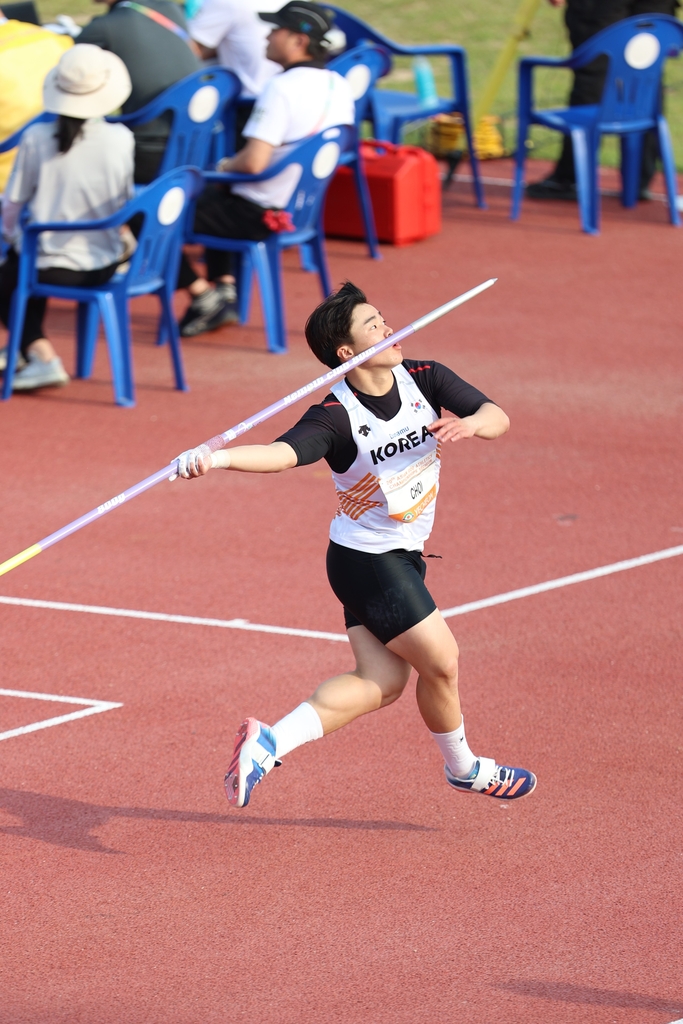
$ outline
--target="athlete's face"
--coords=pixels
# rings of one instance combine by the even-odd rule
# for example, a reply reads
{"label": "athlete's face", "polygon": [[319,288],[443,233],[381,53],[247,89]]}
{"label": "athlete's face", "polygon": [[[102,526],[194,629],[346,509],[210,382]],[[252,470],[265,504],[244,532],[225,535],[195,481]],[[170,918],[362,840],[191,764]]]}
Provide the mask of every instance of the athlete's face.
{"label": "athlete's face", "polygon": [[[380,311],[368,303],[363,303],[355,307],[352,318],[351,327],[351,342],[341,346],[337,351],[339,357],[343,362],[360,353],[393,334],[393,330],[387,326]],[[403,357],[400,343],[397,343],[370,359],[363,365],[368,368],[392,368],[400,364]]]}

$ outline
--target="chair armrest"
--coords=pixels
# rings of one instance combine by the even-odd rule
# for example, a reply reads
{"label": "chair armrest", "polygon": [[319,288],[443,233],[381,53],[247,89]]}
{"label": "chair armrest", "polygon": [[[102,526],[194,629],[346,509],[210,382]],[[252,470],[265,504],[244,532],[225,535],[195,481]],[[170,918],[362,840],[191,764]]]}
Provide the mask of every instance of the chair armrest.
{"label": "chair armrest", "polygon": [[531,116],[534,109],[534,79],[533,72],[535,67],[562,68],[569,68],[571,58],[531,57],[520,58],[518,65],[518,109],[521,115]]}
{"label": "chair armrest", "polygon": [[[112,114],[105,116],[104,120],[109,123],[122,123],[126,125],[133,124],[134,126],[139,119],[138,117],[139,111],[137,111],[127,114],[114,115]],[[150,117],[147,117],[146,120],[154,120]],[[140,109],[144,111],[145,107]]]}
{"label": "chair armrest", "polygon": [[463,47],[456,44],[435,44],[409,45],[398,44],[392,41],[387,40],[380,44],[394,54],[402,56],[433,55],[449,56],[455,54],[462,55],[466,52]]}
{"label": "chair armrest", "polygon": [[9,136],[0,142],[0,153],[6,152],[18,146],[25,131],[34,124],[43,123],[51,123],[57,120],[57,115],[47,112],[43,112],[35,117],[29,122],[22,126]]}
{"label": "chair armrest", "polygon": [[403,56],[441,56],[449,58],[451,67],[451,77],[454,100],[464,101],[467,94],[465,67],[466,63],[466,52],[463,47],[455,44],[428,44],[409,46],[395,43],[388,40],[381,44],[394,55]]}
{"label": "chair armrest", "polygon": [[144,106],[126,114],[110,114],[105,117],[105,121],[112,123],[120,123],[135,126],[139,124],[144,124],[160,117],[170,109],[168,103],[165,99],[165,93],[163,92]]}
{"label": "chair armrest", "polygon": [[21,227],[26,235],[37,235],[45,231],[81,231],[104,230],[120,226],[131,217],[127,202],[119,211],[107,218],[93,221],[27,222]]}
{"label": "chair armrest", "polygon": [[572,66],[572,58],[554,58],[529,56],[531,57],[524,57],[519,60],[519,64],[520,70],[523,66],[528,67],[540,66],[547,67],[566,68]]}
{"label": "chair armrest", "polygon": [[20,144],[21,138],[23,134],[23,129],[20,129],[0,142],[0,153],[6,152],[16,147]]}

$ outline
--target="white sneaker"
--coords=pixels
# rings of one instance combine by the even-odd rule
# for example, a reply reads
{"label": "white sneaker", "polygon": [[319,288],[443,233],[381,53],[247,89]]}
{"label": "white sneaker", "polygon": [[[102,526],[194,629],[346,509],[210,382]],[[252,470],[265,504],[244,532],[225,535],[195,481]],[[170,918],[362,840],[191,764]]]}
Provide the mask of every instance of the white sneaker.
{"label": "white sneaker", "polygon": [[[6,346],[0,349],[0,373],[4,373],[7,365],[7,360],[8,350]],[[21,352],[19,351],[16,358],[15,370],[17,371],[21,369],[26,365],[26,361]]]}
{"label": "white sneaker", "polygon": [[31,357],[25,368],[14,374],[13,385],[13,391],[22,391],[35,389],[48,386],[59,386],[67,384],[70,379],[64,368],[60,357],[55,357],[51,360],[46,362]]}

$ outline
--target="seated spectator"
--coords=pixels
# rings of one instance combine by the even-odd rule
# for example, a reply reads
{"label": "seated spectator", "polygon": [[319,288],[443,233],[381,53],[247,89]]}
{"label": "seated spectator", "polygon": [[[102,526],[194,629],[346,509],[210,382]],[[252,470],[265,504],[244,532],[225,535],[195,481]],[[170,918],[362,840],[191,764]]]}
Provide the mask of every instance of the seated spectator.
{"label": "seated spectator", "polygon": [[196,14],[188,22],[188,32],[196,44],[203,60],[217,58],[219,64],[234,72],[240,78],[244,93],[254,97],[260,94],[269,78],[281,71],[280,65],[266,58],[266,44],[267,30],[265,24],[245,0],[204,0]]}
{"label": "seated spectator", "polygon": [[[354,123],[354,102],[349,84],[338,73],[325,69],[325,51],[322,42],[331,27],[330,13],[318,4],[295,0],[274,13],[261,13],[260,18],[275,25],[268,38],[267,57],[282,66],[284,72],[271,78],[257,101],[243,132],[248,142],[235,156],[221,161],[218,170],[258,174],[288,153],[291,145],[332,126]],[[206,187],[197,201],[194,228],[195,232],[230,238],[258,241],[268,237],[275,219],[269,211],[286,208],[296,186],[296,168],[290,168],[264,182],[234,184],[229,191],[220,185]],[[186,338],[237,320],[237,301],[232,254],[218,250],[206,249],[206,260],[209,283],[195,274],[183,255],[177,287],[189,289],[191,303],[180,324],[181,334]]]}
{"label": "seated spectator", "polygon": [[[32,221],[44,222],[57,221],[72,222],[105,218],[117,212],[133,194],[134,137],[125,125],[107,123],[102,117],[119,108],[131,93],[131,82],[124,63],[115,55],[90,45],[78,44],[64,54],[57,66],[46,76],[43,92],[45,110],[58,114],[57,122],[34,125],[24,133],[3,201],[2,224],[4,239],[11,244],[5,263],[0,267],[0,320],[8,326],[11,299],[17,282],[21,233],[18,228],[21,211],[28,204]],[[44,232],[40,237],[38,255],[39,281],[66,286],[90,286],[104,283],[113,276],[121,259],[124,247],[117,228],[102,231]],[[42,327],[47,299],[32,297],[28,303],[21,347],[22,365],[13,378],[14,391],[68,383],[69,377]],[[6,369],[7,349],[1,352],[0,369]]]}
{"label": "seated spectator", "polygon": [[[6,139],[43,110],[42,88],[46,74],[57,64],[63,53],[74,44],[68,36],[58,36],[37,26],[14,20],[7,20],[0,10],[0,139]],[[13,149],[0,154],[0,192],[4,190],[17,150]]]}
{"label": "seated spectator", "polygon": [[[191,41],[186,31],[182,7],[170,0],[97,0],[108,5],[109,13],[91,20],[79,37],[79,43],[96,45],[119,56],[128,69],[132,84],[132,91],[122,110],[124,114],[138,110],[172,85],[198,70],[200,63],[191,46]],[[135,139],[135,182],[142,184],[150,183],[157,176],[171,129],[172,115],[168,114],[151,122],[133,128]]]}

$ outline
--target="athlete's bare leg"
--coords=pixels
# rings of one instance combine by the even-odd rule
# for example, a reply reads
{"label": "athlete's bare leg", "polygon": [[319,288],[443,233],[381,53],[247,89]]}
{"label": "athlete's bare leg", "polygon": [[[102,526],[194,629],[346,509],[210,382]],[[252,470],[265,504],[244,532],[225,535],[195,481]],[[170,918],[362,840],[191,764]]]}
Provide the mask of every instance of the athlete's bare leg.
{"label": "athlete's bare leg", "polygon": [[360,716],[391,704],[402,694],[411,673],[411,664],[385,646],[362,625],[348,628],[348,635],[356,662],[356,670],[329,679],[322,683],[307,701],[317,711],[326,734],[341,728]]}
{"label": "athlete's bare leg", "polygon": [[421,715],[428,729],[433,733],[448,733],[459,728],[462,721],[458,691],[458,646],[440,611],[436,610],[426,618],[388,643],[388,649],[414,667],[418,673],[416,696]]}
{"label": "athlete's bare leg", "polygon": [[462,720],[458,692],[458,648],[454,637],[437,609],[424,620],[384,645],[363,626],[353,627],[347,631],[356,660],[356,670],[332,678],[322,683],[308,701],[318,712],[326,734],[344,726],[359,716],[381,708],[395,701],[405,689],[412,666],[418,671],[416,695],[420,712],[429,730],[435,733],[448,733],[459,728]]}
{"label": "athlete's bare leg", "polygon": [[250,717],[241,726],[225,782],[229,802],[237,806],[246,806],[253,788],[281,758],[297,747],[312,741],[349,723],[359,716],[388,705],[401,696],[413,667],[418,671],[416,696],[420,712],[444,759],[447,783],[454,788],[505,799],[515,799],[531,793],[536,785],[536,776],[527,770],[498,765],[493,758],[475,756],[466,742],[457,689],[458,647],[440,612],[436,610],[425,619],[384,646],[363,626],[347,630],[356,662],[356,670],[332,678],[321,684],[312,696],[270,728]]}

